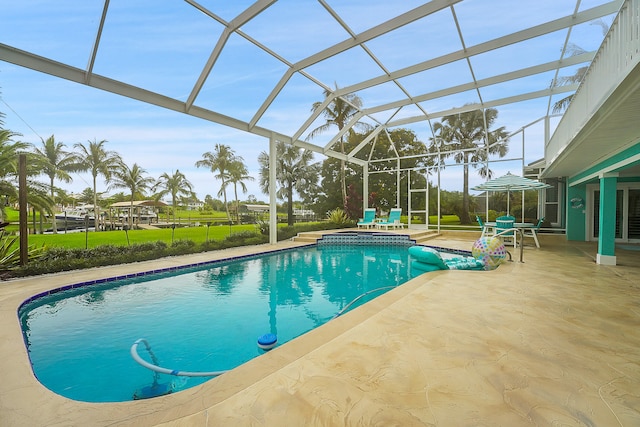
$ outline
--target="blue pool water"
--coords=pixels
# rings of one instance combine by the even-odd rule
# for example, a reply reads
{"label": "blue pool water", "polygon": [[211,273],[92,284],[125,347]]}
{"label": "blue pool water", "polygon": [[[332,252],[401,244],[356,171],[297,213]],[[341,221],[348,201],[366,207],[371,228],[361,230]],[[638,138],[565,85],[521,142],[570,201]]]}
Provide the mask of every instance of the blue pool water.
{"label": "blue pool water", "polygon": [[[279,252],[240,260],[222,262],[165,273],[131,278],[62,291],[35,299],[22,306],[19,314],[34,373],[42,384],[56,393],[75,400],[94,402],[123,401],[131,400],[135,392],[154,383],[154,373],[136,363],[129,353],[132,344],[141,337],[148,341],[160,366],[183,371],[214,371],[231,369],[264,353],[257,346],[257,338],[268,333],[277,334],[279,345],[327,322],[357,297],[377,288],[400,285],[423,272],[411,270],[407,246],[351,245],[326,245]],[[157,380],[177,392],[201,383],[210,378],[189,378],[160,374]],[[355,307],[384,293],[376,290],[352,306]],[[151,363],[151,356],[140,346],[139,355]]]}

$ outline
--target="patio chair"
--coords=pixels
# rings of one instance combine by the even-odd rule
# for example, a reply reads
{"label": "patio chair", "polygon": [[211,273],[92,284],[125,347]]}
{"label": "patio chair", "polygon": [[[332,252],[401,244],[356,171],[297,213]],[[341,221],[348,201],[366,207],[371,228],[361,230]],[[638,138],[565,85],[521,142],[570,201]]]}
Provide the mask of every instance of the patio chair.
{"label": "patio chair", "polygon": [[537,248],[541,248],[537,237],[537,233],[545,219],[545,217],[541,217],[543,218],[540,218],[535,226],[530,228],[523,228],[522,230],[524,238],[525,237],[533,237],[534,240]]}
{"label": "patio chair", "polygon": [[494,229],[492,226],[488,226],[482,219],[479,215],[476,215],[476,220],[480,227],[482,234],[481,232],[481,237],[489,236],[489,237],[493,235],[494,233]]}
{"label": "patio chair", "polygon": [[496,225],[495,234],[501,238],[505,244],[513,244],[514,249],[517,243],[517,230],[514,225],[515,221],[515,218],[511,216],[502,216],[497,218],[496,219]]}
{"label": "patio chair", "polygon": [[367,228],[374,227],[376,223],[376,212],[375,208],[368,208],[364,210],[363,218],[360,219],[357,223],[358,228]]}
{"label": "patio chair", "polygon": [[383,228],[387,229],[390,227],[397,228],[395,227],[403,228],[404,224],[400,221],[402,210],[401,208],[391,208],[387,220],[380,220],[376,222],[376,228]]}

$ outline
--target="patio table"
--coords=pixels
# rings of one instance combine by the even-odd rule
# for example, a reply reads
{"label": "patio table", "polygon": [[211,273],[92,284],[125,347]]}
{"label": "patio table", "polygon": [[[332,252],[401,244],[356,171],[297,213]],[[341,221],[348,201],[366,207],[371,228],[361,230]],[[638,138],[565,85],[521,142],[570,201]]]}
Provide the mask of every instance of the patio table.
{"label": "patio table", "polygon": [[[536,247],[540,248],[539,242],[536,235],[536,224],[527,222],[515,222],[513,227],[519,229],[523,232],[524,236],[533,237],[536,245]],[[491,236],[495,234],[496,222],[485,222],[483,229],[482,236]],[[525,234],[528,230],[531,234]]]}

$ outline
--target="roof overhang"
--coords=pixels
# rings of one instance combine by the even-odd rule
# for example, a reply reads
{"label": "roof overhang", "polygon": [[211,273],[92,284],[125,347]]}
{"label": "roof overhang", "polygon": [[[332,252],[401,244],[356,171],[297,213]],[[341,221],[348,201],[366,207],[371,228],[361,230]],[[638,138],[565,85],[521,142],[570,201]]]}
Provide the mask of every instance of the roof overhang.
{"label": "roof overhang", "polygon": [[640,110],[640,64],[638,64],[612,93],[598,110],[577,134],[566,148],[548,165],[543,173],[543,177],[571,177],[596,166],[605,160],[627,149],[640,141],[640,122],[637,115]]}

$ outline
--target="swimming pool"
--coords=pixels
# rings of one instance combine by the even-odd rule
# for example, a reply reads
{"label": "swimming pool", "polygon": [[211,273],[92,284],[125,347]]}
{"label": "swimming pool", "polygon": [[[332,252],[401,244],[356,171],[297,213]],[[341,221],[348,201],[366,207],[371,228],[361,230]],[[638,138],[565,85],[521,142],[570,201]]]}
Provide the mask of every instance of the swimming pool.
{"label": "swimming pool", "polygon": [[[372,292],[351,306],[351,302],[367,292],[399,285],[421,273],[411,271],[406,245],[334,245],[330,244],[285,251],[238,260],[217,262],[201,266],[73,288],[36,298],[24,304],[19,311],[24,336],[35,375],[44,386],[70,399],[93,402],[122,401],[131,400],[135,392],[154,383],[154,373],[134,362],[128,350],[137,339],[144,338],[149,342],[159,365],[174,369],[193,371],[206,371],[231,369],[263,353],[256,343],[257,338],[266,333],[276,334],[280,345],[330,320],[345,307],[355,307],[381,294]],[[159,381],[177,391],[197,385],[209,379],[177,377],[162,374]],[[151,363],[152,357],[141,348],[140,355]]]}

